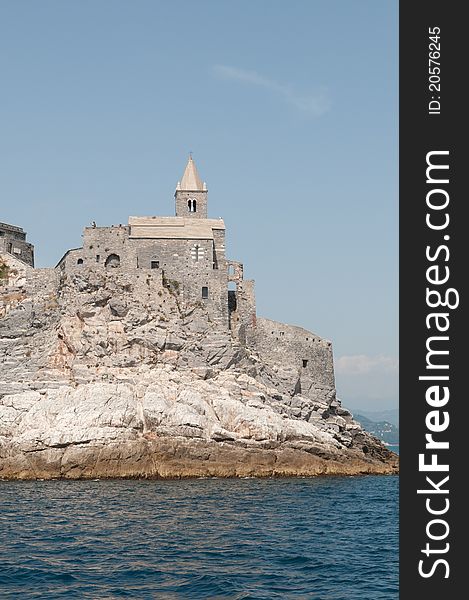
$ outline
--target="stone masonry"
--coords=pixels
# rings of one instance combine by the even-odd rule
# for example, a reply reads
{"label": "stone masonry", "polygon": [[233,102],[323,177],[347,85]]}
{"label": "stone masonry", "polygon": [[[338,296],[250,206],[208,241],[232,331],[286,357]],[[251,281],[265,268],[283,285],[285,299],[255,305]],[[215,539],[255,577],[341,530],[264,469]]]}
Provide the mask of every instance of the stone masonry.
{"label": "stone masonry", "polygon": [[34,266],[34,246],[26,241],[26,232],[20,227],[15,226],[0,222],[0,253],[7,253],[14,256],[23,262],[31,266]]}

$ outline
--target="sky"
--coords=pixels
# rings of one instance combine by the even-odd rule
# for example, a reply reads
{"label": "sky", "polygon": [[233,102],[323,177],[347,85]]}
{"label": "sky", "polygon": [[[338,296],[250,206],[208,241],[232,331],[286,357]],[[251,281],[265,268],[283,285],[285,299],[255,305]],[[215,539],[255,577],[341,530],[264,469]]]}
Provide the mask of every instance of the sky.
{"label": "sky", "polygon": [[209,190],[209,216],[226,220],[228,258],[244,262],[245,276],[256,280],[257,314],[304,327],[333,342],[338,394],[345,406],[373,410],[398,408],[398,0],[277,0],[201,1],[115,0],[0,0],[0,221],[22,226],[35,246],[37,267],[54,266],[67,249],[80,246],[82,229],[93,221],[102,226],[127,222],[129,215],[174,215],[174,189],[183,172],[190,151]]}

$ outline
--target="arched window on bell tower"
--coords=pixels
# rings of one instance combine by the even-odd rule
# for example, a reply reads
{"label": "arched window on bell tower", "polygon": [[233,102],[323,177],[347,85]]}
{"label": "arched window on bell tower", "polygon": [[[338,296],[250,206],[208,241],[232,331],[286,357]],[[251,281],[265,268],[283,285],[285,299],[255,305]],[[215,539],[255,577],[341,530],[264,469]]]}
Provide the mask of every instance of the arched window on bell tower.
{"label": "arched window on bell tower", "polygon": [[192,198],[189,198],[187,202],[188,206],[188,210],[189,212],[193,212],[195,213],[197,209],[197,203],[196,199]]}

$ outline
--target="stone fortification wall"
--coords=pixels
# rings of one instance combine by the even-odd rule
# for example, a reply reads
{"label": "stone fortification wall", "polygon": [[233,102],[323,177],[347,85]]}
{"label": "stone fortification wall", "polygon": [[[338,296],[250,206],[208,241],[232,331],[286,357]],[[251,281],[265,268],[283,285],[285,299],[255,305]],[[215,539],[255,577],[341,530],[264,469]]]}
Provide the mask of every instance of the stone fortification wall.
{"label": "stone fortification wall", "polygon": [[111,227],[88,227],[84,229],[83,238],[83,247],[71,250],[66,253],[59,262],[57,267],[68,272],[78,272],[84,268],[99,267],[104,267],[111,261],[113,256],[119,257],[119,264],[124,268],[130,269],[135,267],[133,258],[129,252],[129,228],[126,226],[113,226]]}
{"label": "stone fortification wall", "polygon": [[0,223],[0,253],[8,253],[12,255],[30,266],[34,266],[34,246],[26,241],[26,234],[22,228],[3,223]]}
{"label": "stone fortification wall", "polygon": [[250,343],[255,348],[261,359],[283,374],[283,378],[288,385],[292,394],[301,393],[310,397],[335,397],[335,385],[332,346],[331,342],[303,328],[285,324],[263,318],[257,318],[257,324],[254,332],[250,339]]}
{"label": "stone fortification wall", "polygon": [[248,345],[250,342],[255,343],[256,312],[254,280],[238,280],[235,290],[229,292],[230,328],[234,337],[237,338],[242,345]]}
{"label": "stone fortification wall", "polygon": [[21,240],[26,241],[26,232],[20,227],[1,222],[0,223],[0,237],[8,236],[10,239]]}
{"label": "stone fortification wall", "polygon": [[253,331],[256,326],[256,310],[254,280],[244,280],[244,267],[242,262],[227,260],[227,279],[229,284],[234,284],[234,289],[230,289],[228,294],[229,314],[229,324],[233,336],[239,340],[242,345],[246,345],[248,341],[253,335]]}

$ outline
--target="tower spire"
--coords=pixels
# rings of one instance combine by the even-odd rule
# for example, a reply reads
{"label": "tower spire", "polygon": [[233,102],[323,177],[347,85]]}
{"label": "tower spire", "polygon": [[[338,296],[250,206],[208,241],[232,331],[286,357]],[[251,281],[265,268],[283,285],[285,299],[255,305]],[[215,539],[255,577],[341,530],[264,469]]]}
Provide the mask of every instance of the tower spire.
{"label": "tower spire", "polygon": [[178,190],[187,191],[206,191],[206,185],[202,181],[199,176],[197,169],[192,157],[192,152],[191,152],[182,178],[177,188]]}

